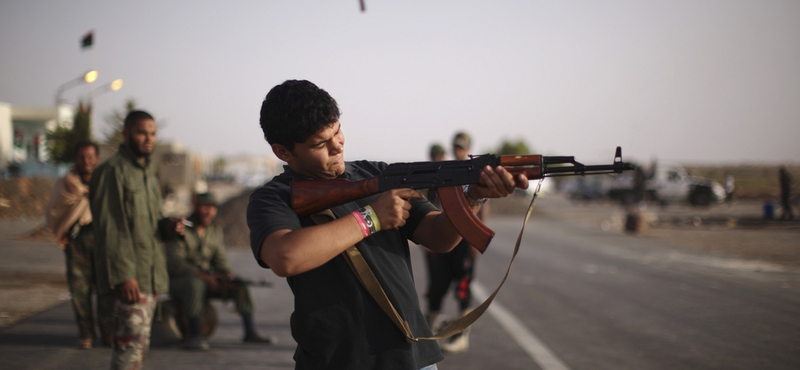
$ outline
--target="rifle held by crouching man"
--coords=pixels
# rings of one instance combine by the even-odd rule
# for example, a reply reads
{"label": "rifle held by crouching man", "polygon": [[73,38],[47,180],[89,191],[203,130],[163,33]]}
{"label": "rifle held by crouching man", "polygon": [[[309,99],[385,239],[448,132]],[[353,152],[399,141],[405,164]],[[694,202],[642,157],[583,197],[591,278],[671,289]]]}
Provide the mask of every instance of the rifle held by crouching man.
{"label": "rifle held by crouching man", "polygon": [[343,179],[321,180],[292,180],[293,210],[301,217],[389,190],[401,188],[424,189],[435,189],[447,217],[462,237],[483,254],[494,235],[493,231],[483,224],[471,210],[465,195],[465,185],[480,184],[480,172],[487,165],[493,167],[502,166],[514,176],[522,174],[529,179],[541,179],[547,177],[620,173],[626,170],[633,170],[633,166],[622,161],[621,148],[617,147],[613,163],[609,165],[585,165],[576,161],[573,156],[513,155],[484,155],[472,156],[467,160],[458,160],[427,162],[395,163],[390,165],[376,177],[359,181],[348,181]]}
{"label": "rifle held by crouching man", "polygon": [[249,279],[240,277],[237,276],[230,280],[224,277],[220,276],[216,278],[219,285],[223,286],[227,284],[247,286],[254,287],[262,287],[266,288],[274,286],[272,283],[264,279],[258,280]]}
{"label": "rifle held by crouching man", "polygon": [[263,279],[258,281],[236,276],[231,279],[221,273],[216,278],[218,288],[217,292],[220,298],[225,302],[232,301],[239,307],[243,307],[249,294],[247,290],[251,287],[267,288],[271,288],[273,284]]}

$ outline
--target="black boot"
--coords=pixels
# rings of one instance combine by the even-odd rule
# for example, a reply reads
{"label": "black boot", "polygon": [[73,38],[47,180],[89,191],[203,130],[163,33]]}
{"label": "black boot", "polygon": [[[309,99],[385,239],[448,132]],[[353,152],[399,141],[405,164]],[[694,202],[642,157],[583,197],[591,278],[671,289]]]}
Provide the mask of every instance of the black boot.
{"label": "black boot", "polygon": [[269,336],[267,337],[261,337],[256,331],[252,313],[250,312],[242,312],[241,314],[245,335],[242,342],[248,343],[252,343],[273,344],[277,343],[277,338]]}
{"label": "black boot", "polygon": [[204,351],[209,350],[210,346],[201,333],[200,323],[199,318],[189,318],[188,321],[190,334],[190,338],[189,342],[185,345],[184,349],[195,350],[200,350]]}

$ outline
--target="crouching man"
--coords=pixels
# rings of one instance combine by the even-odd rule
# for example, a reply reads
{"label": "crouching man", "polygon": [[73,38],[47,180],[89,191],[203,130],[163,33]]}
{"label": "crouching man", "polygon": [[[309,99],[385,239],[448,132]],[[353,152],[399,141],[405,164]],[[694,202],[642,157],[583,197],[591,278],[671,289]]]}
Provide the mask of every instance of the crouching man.
{"label": "crouching man", "polygon": [[254,302],[247,286],[238,279],[234,279],[225,252],[222,229],[214,221],[217,214],[217,202],[209,192],[195,196],[194,210],[188,220],[184,235],[166,242],[167,262],[170,280],[170,295],[181,303],[184,315],[188,318],[191,337],[185,348],[196,350],[208,350],[209,345],[201,333],[199,318],[208,298],[217,298],[230,299],[235,302],[237,311],[241,316],[244,329],[243,342],[268,344],[276,342],[274,338],[260,336],[256,331],[253,318]]}

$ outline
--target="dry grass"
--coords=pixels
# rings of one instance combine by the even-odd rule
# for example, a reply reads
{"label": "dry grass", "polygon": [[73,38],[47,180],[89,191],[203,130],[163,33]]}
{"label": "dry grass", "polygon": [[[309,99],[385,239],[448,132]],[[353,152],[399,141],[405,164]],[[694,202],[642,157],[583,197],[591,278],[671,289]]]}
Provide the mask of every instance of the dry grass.
{"label": "dry grass", "polygon": [[0,219],[12,220],[17,219],[43,217],[44,208],[49,200],[56,180],[48,178],[14,178],[16,179],[0,180]]}

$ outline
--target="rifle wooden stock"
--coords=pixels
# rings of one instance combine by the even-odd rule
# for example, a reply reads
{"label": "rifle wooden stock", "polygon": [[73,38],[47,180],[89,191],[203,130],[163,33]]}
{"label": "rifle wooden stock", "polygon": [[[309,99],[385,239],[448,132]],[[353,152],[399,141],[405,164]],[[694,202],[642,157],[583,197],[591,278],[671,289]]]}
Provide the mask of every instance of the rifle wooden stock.
{"label": "rifle wooden stock", "polygon": [[351,182],[343,179],[323,180],[292,180],[292,186],[293,208],[296,214],[301,217],[310,215],[317,212],[336,206],[379,193],[379,177],[374,177],[364,180]]}

